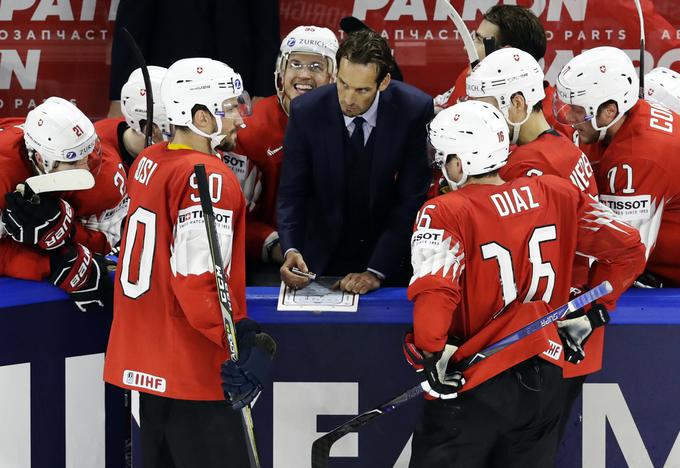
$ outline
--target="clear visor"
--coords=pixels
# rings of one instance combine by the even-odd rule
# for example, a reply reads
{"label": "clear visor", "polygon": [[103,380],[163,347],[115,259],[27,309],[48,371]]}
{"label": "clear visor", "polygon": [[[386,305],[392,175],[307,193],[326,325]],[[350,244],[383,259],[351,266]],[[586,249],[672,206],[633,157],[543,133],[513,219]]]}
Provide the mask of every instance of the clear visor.
{"label": "clear visor", "polygon": [[555,94],[552,106],[553,114],[556,120],[561,124],[574,126],[582,123],[591,121],[594,116],[587,113],[586,109],[584,107],[567,103],[563,101]]}
{"label": "clear visor", "polygon": [[225,100],[222,104],[222,111],[218,111],[217,115],[223,118],[227,118],[234,119],[246,117],[252,115],[252,102],[248,92],[244,90],[240,96]]}
{"label": "clear visor", "polygon": [[85,157],[70,161],[54,161],[52,168],[50,172],[58,172],[75,169],[82,169],[89,170],[95,178],[99,174],[102,162],[102,146],[99,138],[97,138],[90,153]]}

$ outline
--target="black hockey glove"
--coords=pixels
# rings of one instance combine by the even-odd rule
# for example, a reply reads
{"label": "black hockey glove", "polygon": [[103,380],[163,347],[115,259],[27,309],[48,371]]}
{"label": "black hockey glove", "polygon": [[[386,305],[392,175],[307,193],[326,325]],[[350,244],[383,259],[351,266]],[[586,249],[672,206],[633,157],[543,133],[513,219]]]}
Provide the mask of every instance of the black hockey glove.
{"label": "black hockey glove", "polygon": [[104,307],[105,302],[111,304],[113,288],[107,269],[108,265],[114,263],[107,260],[101,255],[93,254],[84,246],[80,244],[70,244],[50,254],[51,274],[48,281],[67,292],[77,307],[84,312]]}
{"label": "black hockey glove", "polygon": [[566,362],[577,364],[585,358],[584,346],[594,329],[607,324],[610,319],[607,309],[602,305],[598,303],[594,303],[586,313],[583,308],[575,311],[567,315],[563,320],[557,321],[557,330],[564,347],[565,357]]}
{"label": "black hockey glove", "polygon": [[402,348],[407,361],[417,372],[424,372],[427,380],[424,384],[424,389],[430,396],[444,400],[456,398],[458,391],[462,388],[465,383],[464,375],[459,371],[447,372],[447,370],[450,360],[458,347],[452,344],[446,344],[444,350],[426,357],[423,352],[416,347],[414,341],[414,336],[412,332],[407,332],[403,338]]}
{"label": "black hockey glove", "polygon": [[271,375],[273,359],[276,349],[276,344],[270,335],[262,332],[259,326],[255,321],[248,319],[243,319],[235,325],[239,352],[239,361],[226,360],[221,367],[221,374],[222,386],[225,397],[234,410],[239,410],[255,401],[264,387],[270,383],[272,379]]}
{"label": "black hockey glove", "polygon": [[34,195],[30,200],[24,197],[19,191],[5,193],[6,206],[2,213],[2,221],[8,234],[17,242],[36,246],[44,250],[52,250],[63,246],[73,234],[74,210],[67,202],[59,198],[43,194],[39,196]]}

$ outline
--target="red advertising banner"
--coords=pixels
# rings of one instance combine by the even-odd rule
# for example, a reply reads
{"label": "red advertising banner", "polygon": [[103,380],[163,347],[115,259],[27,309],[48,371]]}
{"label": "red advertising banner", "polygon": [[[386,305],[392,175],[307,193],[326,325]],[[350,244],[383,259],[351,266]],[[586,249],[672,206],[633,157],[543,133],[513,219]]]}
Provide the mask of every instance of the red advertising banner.
{"label": "red advertising banner", "polygon": [[46,98],[56,95],[72,101],[93,118],[103,118],[108,110],[108,88],[111,45],[115,15],[119,0],[2,0],[0,4],[0,116],[23,116]]}
{"label": "red advertising banner", "polygon": [[[3,0],[0,4],[0,117],[21,116],[48,96],[57,95],[72,100],[94,119],[104,117],[108,109],[108,90],[111,42],[118,0]],[[445,13],[442,0],[280,0],[281,32],[283,36],[298,25],[309,24],[329,27],[341,37],[338,21],[345,16],[354,15],[388,38],[407,81],[434,95],[449,88],[467,60],[459,34]],[[624,49],[637,64],[639,56],[639,21],[633,0],[507,0],[503,2],[491,0],[452,0],[453,4],[460,13],[470,30],[474,29],[487,9],[498,3],[515,4],[527,7],[540,17],[546,28],[548,44],[544,67],[548,81],[553,82],[558,72],[570,58],[586,49],[602,45],[610,45]],[[647,47],[645,59],[645,71],[657,66],[665,66],[680,71],[680,3],[675,0],[642,0],[645,17]]]}

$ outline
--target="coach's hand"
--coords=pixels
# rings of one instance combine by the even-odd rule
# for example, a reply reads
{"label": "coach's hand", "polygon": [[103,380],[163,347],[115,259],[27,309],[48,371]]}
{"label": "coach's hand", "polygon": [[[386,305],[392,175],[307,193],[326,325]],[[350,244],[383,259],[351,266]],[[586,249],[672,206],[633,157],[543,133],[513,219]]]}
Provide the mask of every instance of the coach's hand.
{"label": "coach's hand", "polygon": [[299,289],[303,288],[309,284],[311,280],[308,278],[294,273],[290,270],[295,267],[304,272],[308,272],[309,271],[301,253],[292,250],[287,253],[283,264],[280,269],[281,280],[289,287],[293,289]]}
{"label": "coach's hand", "polygon": [[377,289],[381,286],[381,280],[373,273],[369,271],[361,273],[350,273],[333,285],[333,289],[339,289],[350,293],[359,294],[364,294]]}

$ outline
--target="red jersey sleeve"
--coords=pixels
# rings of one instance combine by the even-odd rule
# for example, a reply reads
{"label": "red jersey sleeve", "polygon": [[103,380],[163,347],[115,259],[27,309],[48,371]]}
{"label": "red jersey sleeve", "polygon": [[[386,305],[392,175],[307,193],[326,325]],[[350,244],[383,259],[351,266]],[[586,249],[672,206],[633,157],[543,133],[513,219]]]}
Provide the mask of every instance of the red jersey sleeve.
{"label": "red jersey sleeve", "polygon": [[6,276],[14,278],[41,281],[50,275],[50,268],[49,255],[44,251],[18,243],[8,237],[0,238],[0,276]]}
{"label": "red jersey sleeve", "polygon": [[414,329],[416,346],[428,352],[437,352],[442,350],[447,340],[453,317],[452,311],[456,310],[461,300],[460,276],[465,267],[465,255],[461,235],[447,226],[452,224],[447,223],[455,214],[446,206],[440,204],[437,198],[426,203],[419,212],[411,242],[413,275],[407,291],[408,299],[414,302]]}
{"label": "red jersey sleeve", "polygon": [[[226,349],[224,328],[204,221],[199,198],[194,176],[184,174],[184,181],[179,181],[184,187],[173,228],[173,241],[171,259],[172,272],[171,287],[190,325],[215,343]],[[215,158],[216,163],[205,166],[211,186],[218,188],[212,193],[214,210],[216,218],[216,226],[223,263],[225,267],[235,323],[246,316],[245,301],[245,279],[244,240],[245,222],[244,199],[237,180],[219,160]]]}
{"label": "red jersey sleeve", "polygon": [[606,280],[610,282],[614,291],[599,301],[610,310],[614,309],[618,298],[633,282],[644,269],[645,263],[644,246],[640,241],[640,237],[636,229],[623,222],[607,207],[589,195],[579,193],[578,215],[578,239],[576,248],[578,253],[586,255],[596,260],[590,271],[589,285],[593,287]]}

